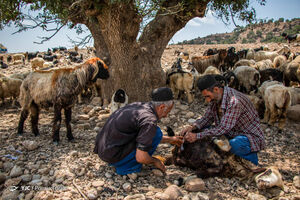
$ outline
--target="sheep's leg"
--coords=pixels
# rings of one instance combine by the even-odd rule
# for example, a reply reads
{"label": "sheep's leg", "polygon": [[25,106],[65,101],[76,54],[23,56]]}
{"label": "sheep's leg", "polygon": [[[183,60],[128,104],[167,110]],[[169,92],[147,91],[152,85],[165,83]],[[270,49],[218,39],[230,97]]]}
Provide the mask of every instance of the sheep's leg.
{"label": "sheep's leg", "polygon": [[39,111],[39,110],[38,106],[34,103],[32,103],[30,107],[31,119],[31,123],[32,131],[36,137],[37,136],[39,135],[38,125]]}
{"label": "sheep's leg", "polygon": [[270,112],[269,108],[267,104],[265,104],[266,110],[265,108],[264,119],[263,118],[262,123],[268,123],[270,114]]}
{"label": "sheep's leg", "polygon": [[71,122],[72,111],[71,108],[66,108],[64,109],[65,115],[65,122],[67,130],[67,137],[69,141],[73,140],[74,138],[72,134],[71,126],[70,122]]}
{"label": "sheep's leg", "polygon": [[191,91],[187,91],[186,94],[187,92],[188,102],[190,105],[193,101],[193,97],[191,93]]}
{"label": "sheep's leg", "polygon": [[23,131],[24,123],[27,118],[29,114],[29,111],[25,109],[24,108],[21,112],[20,118],[18,126],[18,135],[22,135],[23,133]]}
{"label": "sheep's leg", "polygon": [[59,138],[59,133],[61,122],[61,109],[63,109],[59,106],[54,106],[54,115],[53,126],[52,130],[53,136],[53,141],[55,144],[59,144],[58,143],[60,139]]}
{"label": "sheep's leg", "polygon": [[275,107],[275,105],[272,105],[270,109],[270,118],[268,124],[272,126],[273,126],[276,121],[277,116],[278,114],[276,113],[278,113]]}
{"label": "sheep's leg", "polygon": [[278,124],[279,131],[281,132],[285,126],[287,115],[287,110],[283,110],[281,115],[280,116]]}

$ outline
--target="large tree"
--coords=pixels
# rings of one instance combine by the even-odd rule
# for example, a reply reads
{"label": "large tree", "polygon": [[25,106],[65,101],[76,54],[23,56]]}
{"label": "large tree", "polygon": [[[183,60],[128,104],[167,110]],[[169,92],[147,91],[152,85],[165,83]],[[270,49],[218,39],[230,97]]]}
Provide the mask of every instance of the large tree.
{"label": "large tree", "polygon": [[[14,25],[19,27],[20,32],[29,28],[41,27],[45,30],[49,31],[54,30],[54,34],[64,26],[77,29],[78,32],[82,31],[80,24],[84,24],[90,31],[93,38],[98,57],[104,58],[110,68],[111,79],[108,81],[103,82],[103,97],[109,100],[112,94],[116,89],[121,88],[125,89],[131,101],[142,101],[149,100],[149,96],[150,92],[153,88],[165,85],[165,76],[161,66],[160,60],[164,50],[175,33],[184,27],[188,21],[195,17],[204,17],[208,10],[212,10],[214,14],[225,22],[236,19],[250,22],[255,19],[255,10],[250,7],[250,0],[141,0],[26,0],[2,0],[0,3],[0,30],[7,26]],[[27,26],[23,25],[23,20],[33,20],[35,25]],[[37,11],[41,14],[34,16],[30,15],[29,11]],[[255,0],[263,6],[266,0]],[[49,24],[56,24],[56,27],[49,27]]]}

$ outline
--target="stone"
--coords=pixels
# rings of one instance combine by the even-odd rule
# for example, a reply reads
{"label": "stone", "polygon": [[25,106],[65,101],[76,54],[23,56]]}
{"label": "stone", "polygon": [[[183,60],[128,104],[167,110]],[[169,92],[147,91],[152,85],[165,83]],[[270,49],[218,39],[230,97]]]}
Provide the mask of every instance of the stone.
{"label": "stone", "polygon": [[162,177],[164,176],[163,172],[161,170],[157,169],[153,169],[152,172],[155,176]]}
{"label": "stone", "polygon": [[127,174],[128,177],[132,180],[136,180],[138,176],[136,173],[130,173],[132,174]]}
{"label": "stone", "polygon": [[159,192],[155,194],[155,199],[168,200],[170,199],[169,195],[164,193]]}
{"label": "stone", "polygon": [[296,188],[299,189],[300,189],[300,176],[295,176],[293,179],[293,183]]}
{"label": "stone", "polygon": [[32,175],[28,174],[26,174],[19,177],[21,178],[23,182],[30,182],[32,179]]}
{"label": "stone", "polygon": [[187,180],[185,184],[185,189],[188,191],[193,192],[197,192],[205,190],[205,185],[204,181],[200,178],[192,178],[194,179]]}
{"label": "stone", "polygon": [[89,120],[90,116],[89,118],[89,115],[85,114],[81,115],[77,115],[77,119],[80,120]]}
{"label": "stone", "polygon": [[72,151],[68,154],[72,157],[78,157],[78,153],[79,155],[78,151],[74,150],[75,151]]}
{"label": "stone", "polygon": [[108,172],[106,172],[105,175],[106,178],[112,178],[112,175]]}
{"label": "stone", "polygon": [[20,183],[22,179],[18,177],[19,178],[14,178],[8,179],[6,180],[4,185],[7,189],[8,188],[11,186],[16,186],[20,184],[18,183]]}
{"label": "stone", "polygon": [[5,162],[3,165],[4,172],[8,172],[9,171],[14,167],[13,163],[9,162]]}
{"label": "stone", "polygon": [[124,191],[128,193],[129,192],[130,192],[132,188],[131,184],[127,182],[128,183],[124,183],[122,186],[122,187],[124,190]]}
{"label": "stone", "polygon": [[248,200],[267,200],[267,198],[259,194],[251,193],[249,193],[247,197]]}
{"label": "stone", "polygon": [[101,105],[102,102],[101,97],[94,97],[91,102],[90,104],[93,105],[98,106],[96,105]]}
{"label": "stone", "polygon": [[207,194],[200,192],[199,192],[195,195],[197,195],[197,199],[200,200],[209,200],[209,196]]}
{"label": "stone", "polygon": [[3,200],[17,200],[19,195],[19,191],[17,190],[12,191],[8,189],[4,191],[1,198]]}
{"label": "stone", "polygon": [[110,114],[109,113],[107,114],[102,114],[98,116],[98,118],[100,121],[107,120],[105,119],[109,118]]}
{"label": "stone", "polygon": [[124,198],[124,200],[146,200],[146,197],[142,194],[135,194],[133,195],[129,195]]}
{"label": "stone", "polygon": [[17,177],[23,174],[23,169],[20,167],[16,165],[12,168],[12,169],[10,173],[10,176],[14,178],[15,177]]}
{"label": "stone", "polygon": [[300,104],[296,104],[298,105],[290,106],[288,107],[287,112],[287,117],[292,120],[298,122],[300,122]]}
{"label": "stone", "polygon": [[98,195],[97,194],[97,190],[93,189],[88,191],[87,190],[87,195],[88,199],[92,200],[97,199]]}
{"label": "stone", "polygon": [[0,185],[5,182],[6,178],[6,175],[2,173],[0,173]]}
{"label": "stone", "polygon": [[188,112],[186,115],[187,118],[191,118],[194,117],[195,114],[192,112]]}
{"label": "stone", "polygon": [[197,119],[190,118],[189,120],[188,118],[188,123],[191,124],[193,124],[196,120]]}
{"label": "stone", "polygon": [[178,106],[179,109],[183,111],[185,111],[189,109],[189,106],[187,105],[182,105]]}
{"label": "stone", "polygon": [[26,141],[22,142],[22,144],[25,148],[26,150],[31,151],[36,149],[40,146],[39,145],[36,141],[24,140]]}
{"label": "stone", "polygon": [[97,180],[99,181],[93,181],[92,184],[93,187],[100,187],[104,185],[106,183],[103,181]]}
{"label": "stone", "polygon": [[182,196],[183,196],[183,194],[179,187],[176,185],[170,185],[163,193],[167,195],[168,195],[170,200],[175,200]]}

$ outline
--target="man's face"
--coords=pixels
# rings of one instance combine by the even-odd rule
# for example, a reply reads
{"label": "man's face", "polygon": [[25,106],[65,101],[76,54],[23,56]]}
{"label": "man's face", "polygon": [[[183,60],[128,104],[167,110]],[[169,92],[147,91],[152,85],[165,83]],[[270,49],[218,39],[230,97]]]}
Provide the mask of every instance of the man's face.
{"label": "man's face", "polygon": [[221,89],[217,87],[215,87],[214,86],[213,91],[211,91],[206,89],[201,92],[203,96],[204,98],[205,96],[205,101],[209,103],[212,102],[216,103],[220,103],[222,100],[222,96],[223,94]]}
{"label": "man's face", "polygon": [[164,118],[167,117],[168,114],[172,109],[174,105],[174,101],[171,106],[168,106],[164,104],[161,104],[159,107],[158,114],[160,118]]}

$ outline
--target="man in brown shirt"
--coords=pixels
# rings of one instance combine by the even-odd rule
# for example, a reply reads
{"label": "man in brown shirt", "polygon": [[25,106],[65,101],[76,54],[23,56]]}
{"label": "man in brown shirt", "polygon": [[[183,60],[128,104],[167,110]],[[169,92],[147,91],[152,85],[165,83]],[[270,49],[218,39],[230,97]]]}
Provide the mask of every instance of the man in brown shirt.
{"label": "man in brown shirt", "polygon": [[151,95],[152,101],[150,102],[137,102],[129,104],[117,110],[109,117],[104,126],[99,132],[96,138],[96,142],[94,152],[98,154],[101,159],[111,165],[116,167],[117,174],[122,175],[129,174],[141,171],[142,164],[152,164],[160,170],[165,171],[165,166],[160,160],[152,156],[157,147],[160,142],[166,142],[180,146],[183,142],[181,137],[173,137],[163,136],[161,130],[157,125],[157,122],[162,118],[166,117],[174,105],[172,92],[170,88],[163,87],[153,90]]}

